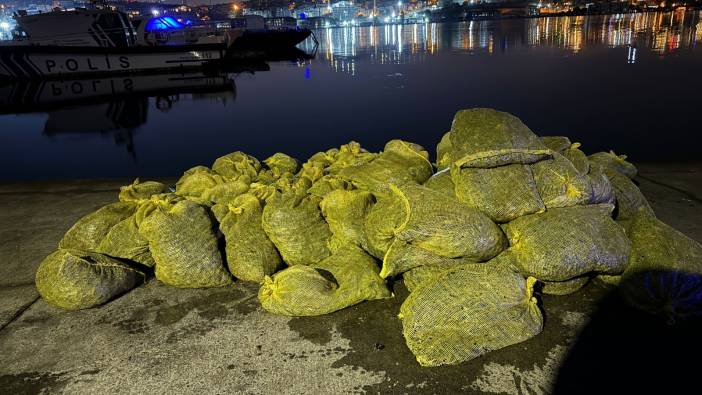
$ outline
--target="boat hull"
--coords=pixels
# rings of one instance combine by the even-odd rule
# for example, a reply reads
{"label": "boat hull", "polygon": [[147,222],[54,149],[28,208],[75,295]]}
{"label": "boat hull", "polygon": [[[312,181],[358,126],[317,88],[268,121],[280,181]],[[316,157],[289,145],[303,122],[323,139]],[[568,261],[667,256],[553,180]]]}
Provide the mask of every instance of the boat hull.
{"label": "boat hull", "polygon": [[58,78],[92,75],[108,75],[118,73],[135,73],[158,72],[177,69],[194,69],[219,63],[225,55],[226,49],[225,45],[212,45],[114,48],[86,47],[66,47],[6,46],[0,47],[0,77],[12,79]]}
{"label": "boat hull", "polygon": [[291,49],[311,35],[311,31],[307,29],[299,29],[295,30],[291,29],[289,30],[262,30],[260,31],[252,30],[244,32],[241,36],[236,39],[229,49],[230,53],[243,50],[260,50],[267,51],[287,49]]}

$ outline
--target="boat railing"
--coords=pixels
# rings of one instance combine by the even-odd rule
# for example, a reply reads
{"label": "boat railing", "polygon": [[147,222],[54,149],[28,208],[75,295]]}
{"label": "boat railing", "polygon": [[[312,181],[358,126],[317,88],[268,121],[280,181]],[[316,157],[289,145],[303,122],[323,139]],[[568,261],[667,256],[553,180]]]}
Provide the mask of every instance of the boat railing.
{"label": "boat railing", "polygon": [[[12,40],[17,41],[38,40],[36,41],[48,40],[63,39],[75,37],[82,37],[91,34],[87,30],[86,32],[66,33],[61,33],[42,36],[32,35],[30,36],[26,35],[16,35]],[[101,29],[101,33],[110,34],[108,33],[130,34],[134,34],[134,30],[128,27],[120,28]],[[106,39],[99,37],[101,41],[108,42]]]}

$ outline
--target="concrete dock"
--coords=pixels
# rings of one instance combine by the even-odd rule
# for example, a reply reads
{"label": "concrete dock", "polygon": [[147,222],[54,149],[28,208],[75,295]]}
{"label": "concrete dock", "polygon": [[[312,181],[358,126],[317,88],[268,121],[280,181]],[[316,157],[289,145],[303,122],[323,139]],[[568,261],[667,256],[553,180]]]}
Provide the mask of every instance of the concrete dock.
{"label": "concrete dock", "polygon": [[[421,368],[405,345],[397,312],[408,293],[401,281],[392,284],[396,297],[390,300],[367,302],[326,316],[306,318],[288,318],[269,314],[259,307],[254,284],[239,283],[223,289],[186,290],[169,287],[154,280],[101,307],[69,313],[52,307],[39,298],[34,286],[34,273],[41,260],[54,249],[65,231],[80,217],[117,199],[118,188],[130,180],[0,184],[0,394],[45,393],[156,393],[329,394],[352,393],[471,393],[548,394],[563,386],[562,366],[574,367],[570,352],[581,340],[583,333],[595,334],[594,344],[606,346],[622,344],[623,352],[608,351],[598,368],[591,365],[579,375],[603,380],[612,373],[606,369],[622,362],[621,353],[628,355],[627,364],[637,360],[634,344],[623,344],[623,337],[601,338],[592,322],[613,290],[595,282],[573,295],[541,297],[546,319],[543,333],[526,342],[499,350],[461,365],[435,368]],[[702,243],[702,163],[696,164],[640,164],[638,182],[660,219]],[[656,317],[627,312],[623,314],[637,328],[662,326],[655,334],[672,332]],[[672,334],[673,339],[656,339],[668,345],[657,350],[661,356],[673,348],[682,353],[694,351],[696,346],[685,347],[684,339]],[[623,332],[621,323],[614,322],[622,314],[609,312],[607,318]],[[640,329],[635,330],[640,341],[647,342]]]}

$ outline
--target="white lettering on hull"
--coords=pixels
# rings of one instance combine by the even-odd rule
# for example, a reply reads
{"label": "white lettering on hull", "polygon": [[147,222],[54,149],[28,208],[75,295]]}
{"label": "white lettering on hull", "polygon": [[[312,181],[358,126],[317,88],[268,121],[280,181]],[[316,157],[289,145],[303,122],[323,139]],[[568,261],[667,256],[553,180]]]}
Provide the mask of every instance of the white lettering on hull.
{"label": "white lettering on hull", "polygon": [[158,69],[166,69],[186,67],[197,67],[221,58],[219,51],[193,51],[191,52],[164,53],[124,54],[58,54],[36,53],[16,54],[0,57],[0,73],[10,76],[22,77],[49,76],[56,76],[78,74],[122,72],[134,72]]}

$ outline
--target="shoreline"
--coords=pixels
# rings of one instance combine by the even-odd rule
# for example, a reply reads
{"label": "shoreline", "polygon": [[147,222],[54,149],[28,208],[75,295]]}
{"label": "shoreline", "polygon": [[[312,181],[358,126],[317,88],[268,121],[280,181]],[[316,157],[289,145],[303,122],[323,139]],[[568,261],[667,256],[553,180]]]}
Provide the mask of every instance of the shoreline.
{"label": "shoreline", "polygon": [[[584,12],[573,11],[560,13],[531,15],[504,15],[468,17],[458,18],[431,18],[427,21],[416,20],[382,23],[370,23],[353,25],[307,26],[313,30],[322,30],[340,28],[375,27],[402,25],[430,24],[451,23],[456,23],[476,21],[491,21],[510,20],[533,19],[567,17],[572,16],[576,17],[581,16],[587,17],[592,16],[607,16],[618,15],[660,13],[667,13],[676,12],[678,8],[672,8],[659,9],[641,10],[618,12]],[[683,12],[687,13],[689,12],[702,11],[702,5],[698,6],[685,8]]]}

